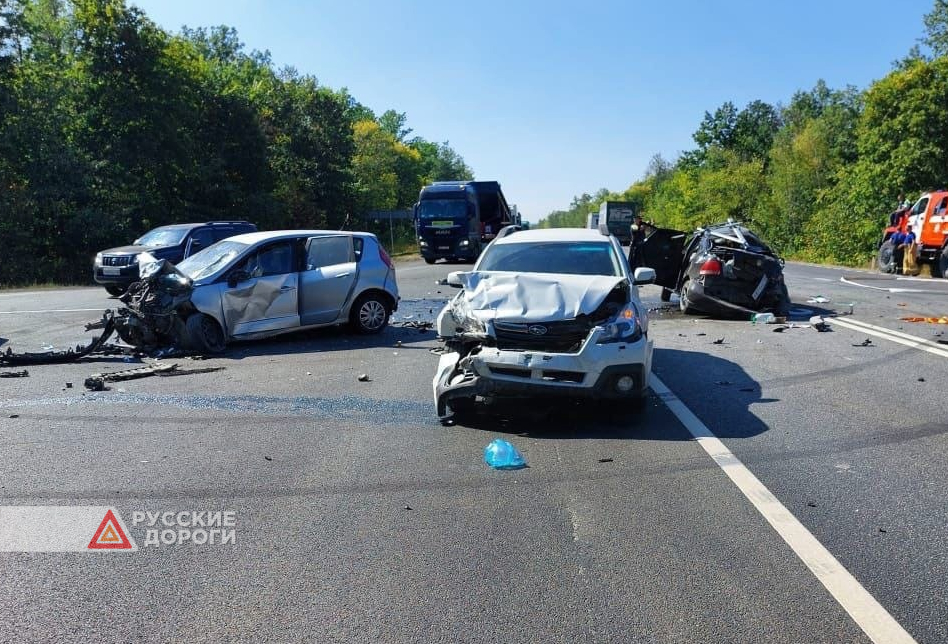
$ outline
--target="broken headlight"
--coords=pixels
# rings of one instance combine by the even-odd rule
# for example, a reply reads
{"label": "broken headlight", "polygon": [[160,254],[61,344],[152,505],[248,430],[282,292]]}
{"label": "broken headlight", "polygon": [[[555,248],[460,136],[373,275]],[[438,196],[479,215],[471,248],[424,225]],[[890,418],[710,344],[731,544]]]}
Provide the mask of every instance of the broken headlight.
{"label": "broken headlight", "polygon": [[634,342],[640,339],[643,334],[637,311],[631,303],[625,306],[609,323],[602,325],[603,330],[597,341],[598,344],[614,343],[619,342]]}

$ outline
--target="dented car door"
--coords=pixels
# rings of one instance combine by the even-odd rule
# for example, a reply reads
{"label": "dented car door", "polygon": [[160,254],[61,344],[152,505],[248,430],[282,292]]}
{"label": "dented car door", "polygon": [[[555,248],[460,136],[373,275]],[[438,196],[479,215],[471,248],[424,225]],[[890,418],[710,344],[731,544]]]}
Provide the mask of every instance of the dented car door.
{"label": "dented car door", "polygon": [[230,283],[221,283],[221,301],[229,335],[237,337],[250,335],[261,332],[294,328],[300,325],[298,305],[298,284],[299,278],[294,257],[294,245],[292,241],[286,240],[259,246],[230,271]]}
{"label": "dented car door", "polygon": [[306,243],[306,257],[304,269],[300,274],[300,316],[302,325],[325,324],[337,319],[346,303],[350,298],[358,276],[358,266],[354,257],[352,237],[348,235],[330,235],[309,238]]}

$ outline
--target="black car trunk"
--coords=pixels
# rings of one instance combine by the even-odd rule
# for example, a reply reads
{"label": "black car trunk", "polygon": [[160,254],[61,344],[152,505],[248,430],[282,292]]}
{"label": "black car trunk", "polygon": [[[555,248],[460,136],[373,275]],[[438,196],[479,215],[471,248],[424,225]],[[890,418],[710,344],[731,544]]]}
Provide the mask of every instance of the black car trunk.
{"label": "black car trunk", "polygon": [[722,263],[722,271],[720,275],[704,275],[704,293],[708,296],[725,300],[733,304],[751,309],[778,307],[783,297],[782,265],[775,257],[725,246],[714,246],[711,252]]}

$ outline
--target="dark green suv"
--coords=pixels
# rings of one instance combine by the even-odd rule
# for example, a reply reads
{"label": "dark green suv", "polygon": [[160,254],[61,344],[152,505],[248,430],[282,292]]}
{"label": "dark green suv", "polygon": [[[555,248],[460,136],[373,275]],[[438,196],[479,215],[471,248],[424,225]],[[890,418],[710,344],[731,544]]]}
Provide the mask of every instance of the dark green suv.
{"label": "dark green suv", "polygon": [[138,253],[147,252],[159,259],[166,259],[175,264],[216,242],[235,235],[257,231],[257,226],[246,221],[215,221],[213,222],[179,224],[164,226],[153,229],[138,239],[131,245],[113,248],[97,253],[94,261],[93,276],[96,283],[103,285],[111,295],[120,295],[125,292],[130,284],[139,279]]}

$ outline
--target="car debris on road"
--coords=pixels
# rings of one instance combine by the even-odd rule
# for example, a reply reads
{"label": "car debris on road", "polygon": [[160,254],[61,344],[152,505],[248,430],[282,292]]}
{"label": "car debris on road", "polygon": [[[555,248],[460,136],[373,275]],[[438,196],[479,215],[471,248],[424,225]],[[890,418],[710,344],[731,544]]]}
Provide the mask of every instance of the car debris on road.
{"label": "car debris on road", "polygon": [[85,380],[84,386],[91,391],[104,391],[106,382],[118,382],[154,376],[177,376],[222,371],[225,367],[209,367],[193,369],[180,369],[178,363],[167,364],[156,363],[142,367],[121,371],[93,374]]}
{"label": "car debris on road", "polygon": [[23,370],[21,371],[0,371],[0,378],[20,378],[29,377],[29,373],[28,370]]}

